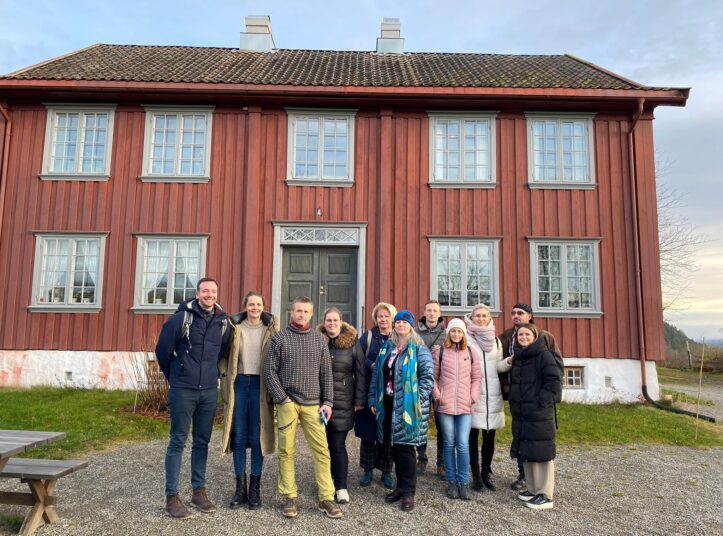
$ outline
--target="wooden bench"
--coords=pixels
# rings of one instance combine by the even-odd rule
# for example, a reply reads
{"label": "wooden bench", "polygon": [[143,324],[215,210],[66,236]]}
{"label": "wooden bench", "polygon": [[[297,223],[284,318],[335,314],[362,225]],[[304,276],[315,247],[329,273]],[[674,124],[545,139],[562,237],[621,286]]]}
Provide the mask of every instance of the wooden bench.
{"label": "wooden bench", "polygon": [[27,483],[30,489],[30,493],[16,492],[0,492],[0,504],[26,505],[32,507],[30,511],[25,518],[19,534],[24,535],[31,535],[43,522],[49,524],[55,522],[58,518],[56,510],[57,498],[54,494],[55,487],[60,478],[88,466],[88,461],[11,458],[0,472],[0,478],[18,478]]}

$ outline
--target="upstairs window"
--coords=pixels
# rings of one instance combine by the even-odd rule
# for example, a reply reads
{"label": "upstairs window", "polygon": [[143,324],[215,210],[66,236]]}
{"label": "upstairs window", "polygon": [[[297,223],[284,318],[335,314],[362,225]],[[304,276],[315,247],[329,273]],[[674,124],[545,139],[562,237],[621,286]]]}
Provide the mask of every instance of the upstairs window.
{"label": "upstairs window", "polygon": [[138,236],[138,249],[135,310],[155,309],[174,309],[182,302],[194,298],[198,280],[203,276],[205,264],[206,238],[197,236],[179,237],[160,236]]}
{"label": "upstairs window", "polygon": [[33,298],[30,306],[30,310],[49,311],[87,311],[92,312],[100,310],[105,239],[105,235],[92,235],[37,234],[36,239],[36,252],[33,279]]}
{"label": "upstairs window", "polygon": [[144,148],[144,172],[141,178],[146,181],[193,182],[207,182],[210,174],[210,151],[213,107],[193,108],[164,108],[146,107],[146,122]]}
{"label": "upstairs window", "polygon": [[107,180],[109,176],[113,129],[114,107],[104,106],[69,106],[53,105],[48,107],[44,153],[42,179]]}
{"label": "upstairs window", "polygon": [[528,147],[529,183],[531,187],[558,187],[581,188],[594,186],[594,153],[592,116],[553,116],[533,114],[527,114],[528,130]]}
{"label": "upstairs window", "polygon": [[287,178],[289,183],[313,184],[325,186],[332,185],[349,185],[353,184],[354,152],[354,111],[312,111],[287,109],[289,122]]}
{"label": "upstairs window", "polygon": [[465,186],[494,187],[496,178],[495,167],[495,119],[493,114],[452,114],[430,113],[430,185],[434,187],[454,187]]}

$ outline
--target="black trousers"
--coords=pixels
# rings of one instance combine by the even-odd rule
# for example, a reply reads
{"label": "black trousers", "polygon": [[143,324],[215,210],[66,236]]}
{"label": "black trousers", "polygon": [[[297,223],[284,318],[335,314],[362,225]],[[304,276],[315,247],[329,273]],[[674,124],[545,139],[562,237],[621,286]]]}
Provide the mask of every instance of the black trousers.
{"label": "black trousers", "polygon": [[[436,465],[438,467],[444,464],[443,457],[443,437],[441,428],[439,424],[436,410],[434,413],[434,417],[437,434],[436,440],[437,452]],[[426,453],[427,447],[426,441],[424,444],[416,448],[418,461],[427,464],[428,462],[428,457]]]}
{"label": "black trousers", "polygon": [[391,445],[388,443],[382,443],[361,439],[360,446],[360,466],[366,471],[377,469],[383,472],[391,472],[393,469],[393,460],[391,450]]}
{"label": "black trousers", "polygon": [[348,454],[346,448],[346,439],[349,431],[336,431],[327,427],[326,432],[328,445],[330,456],[331,473],[334,484],[335,490],[343,489],[347,489],[348,461]]}
{"label": "black trousers", "polygon": [[401,492],[402,496],[414,496],[416,489],[416,464],[415,447],[407,445],[398,445],[396,444],[391,446],[395,467],[397,482],[397,489]]}
{"label": "black trousers", "polygon": [[472,428],[470,432],[469,441],[470,465],[474,474],[479,474],[480,466],[478,451],[479,440],[478,440],[480,431],[482,436],[482,444],[480,450],[482,461],[482,469],[490,467],[493,459],[495,447],[495,434],[496,430],[483,430]]}

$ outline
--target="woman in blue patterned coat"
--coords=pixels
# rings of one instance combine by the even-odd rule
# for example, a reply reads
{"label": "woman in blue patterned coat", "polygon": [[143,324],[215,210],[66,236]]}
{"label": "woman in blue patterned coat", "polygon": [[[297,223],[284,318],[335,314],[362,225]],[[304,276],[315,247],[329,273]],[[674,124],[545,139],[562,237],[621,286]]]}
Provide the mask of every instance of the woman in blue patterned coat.
{"label": "woman in blue patterned coat", "polygon": [[413,314],[406,309],[395,314],[393,333],[379,352],[373,371],[369,392],[368,403],[376,418],[378,438],[390,444],[395,465],[397,486],[385,497],[385,501],[390,503],[401,501],[401,509],[408,512],[414,508],[414,499],[416,488],[416,447],[426,442],[430,395],[433,384],[433,364],[430,352],[413,329],[415,323]]}

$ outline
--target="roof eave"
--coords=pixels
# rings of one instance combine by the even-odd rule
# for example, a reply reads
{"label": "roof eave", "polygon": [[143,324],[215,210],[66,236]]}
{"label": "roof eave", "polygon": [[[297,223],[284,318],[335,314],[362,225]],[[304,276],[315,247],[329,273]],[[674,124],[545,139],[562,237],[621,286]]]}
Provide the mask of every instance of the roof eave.
{"label": "roof eave", "polygon": [[491,98],[587,99],[624,100],[644,98],[649,105],[685,106],[691,88],[598,89],[564,88],[464,87],[414,87],[384,86],[323,86],[210,83],[113,81],[0,79],[0,96],[4,90],[15,92],[28,90],[41,91],[65,91],[69,92],[93,90],[99,92],[109,91],[148,92],[163,94],[181,93],[198,94],[233,94],[249,96],[299,96],[322,95],[340,97],[404,97]]}

